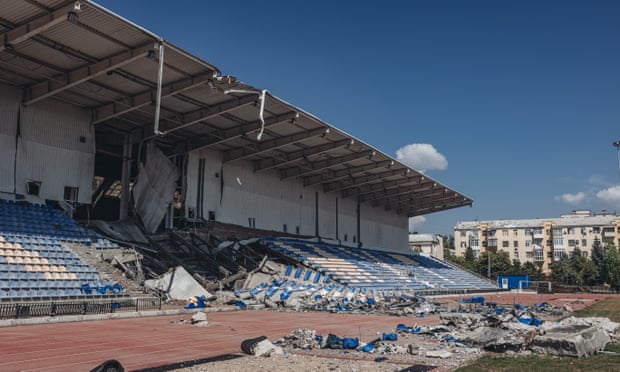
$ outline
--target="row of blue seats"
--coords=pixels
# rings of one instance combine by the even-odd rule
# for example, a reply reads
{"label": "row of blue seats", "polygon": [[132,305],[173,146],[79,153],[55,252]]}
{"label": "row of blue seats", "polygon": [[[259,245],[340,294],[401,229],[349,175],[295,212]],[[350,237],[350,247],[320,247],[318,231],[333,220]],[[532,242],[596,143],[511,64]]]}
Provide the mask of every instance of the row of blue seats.
{"label": "row of blue seats", "polygon": [[[495,288],[491,284],[463,271],[453,268],[434,258],[418,255],[410,255],[372,250],[354,250],[348,247],[336,246],[321,243],[300,241],[289,239],[268,239],[264,240],[269,246],[295,258],[316,269],[332,275],[334,279],[346,284],[361,285],[372,287],[384,287],[397,286],[401,288],[425,289],[436,288]],[[330,256],[343,260],[344,264],[340,267],[318,263],[314,258],[325,258]],[[414,277],[409,277],[406,273],[411,273]]]}

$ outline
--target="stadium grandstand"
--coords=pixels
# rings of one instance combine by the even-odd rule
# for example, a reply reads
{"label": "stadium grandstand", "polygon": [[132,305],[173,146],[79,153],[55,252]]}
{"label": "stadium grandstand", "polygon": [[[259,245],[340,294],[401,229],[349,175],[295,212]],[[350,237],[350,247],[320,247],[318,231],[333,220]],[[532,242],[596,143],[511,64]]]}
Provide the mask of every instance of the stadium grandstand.
{"label": "stadium grandstand", "polygon": [[[434,258],[413,254],[408,247],[408,218],[470,205],[474,201],[263,89],[244,83],[155,34],[88,0],[4,0],[0,9],[0,221],[0,297],[3,302],[68,299],[132,298],[141,294],[139,285],[168,271],[171,266],[182,266],[207,287],[214,283],[240,290],[245,274],[257,268],[265,255],[281,266],[281,278],[276,289],[286,293],[286,282],[305,285],[304,290],[376,292],[393,291],[489,290],[496,285]],[[141,258],[140,274],[124,275],[137,282],[136,288],[103,270],[99,257],[129,249]],[[274,283],[252,283],[267,291]],[[115,261],[116,265],[131,269],[131,263]],[[249,244],[230,243],[253,238]]]}

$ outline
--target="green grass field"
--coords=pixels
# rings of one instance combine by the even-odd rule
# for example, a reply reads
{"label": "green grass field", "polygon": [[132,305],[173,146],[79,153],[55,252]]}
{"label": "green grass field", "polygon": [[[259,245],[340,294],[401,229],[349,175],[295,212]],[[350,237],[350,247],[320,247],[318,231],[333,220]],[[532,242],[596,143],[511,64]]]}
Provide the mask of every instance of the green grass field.
{"label": "green grass field", "polygon": [[[620,371],[620,355],[599,354],[582,358],[562,357],[533,354],[522,356],[507,356],[499,354],[495,355],[487,355],[458,369],[459,372],[483,372],[492,371],[517,372],[560,371],[564,372],[583,371],[595,371],[599,372]],[[607,317],[614,322],[620,322],[620,298],[609,298],[575,312],[573,315],[577,317]],[[605,350],[607,351],[620,353],[620,343],[609,343]]]}

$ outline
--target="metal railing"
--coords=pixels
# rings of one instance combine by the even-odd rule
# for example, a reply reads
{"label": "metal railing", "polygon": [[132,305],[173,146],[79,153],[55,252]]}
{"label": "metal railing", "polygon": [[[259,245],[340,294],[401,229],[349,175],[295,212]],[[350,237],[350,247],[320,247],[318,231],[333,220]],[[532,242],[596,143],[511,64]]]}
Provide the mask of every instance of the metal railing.
{"label": "metal railing", "polygon": [[106,314],[110,313],[125,312],[133,312],[153,310],[161,310],[161,298],[149,297],[147,298],[113,298],[102,300],[66,300],[52,301],[0,303],[0,319],[14,319],[53,316]]}

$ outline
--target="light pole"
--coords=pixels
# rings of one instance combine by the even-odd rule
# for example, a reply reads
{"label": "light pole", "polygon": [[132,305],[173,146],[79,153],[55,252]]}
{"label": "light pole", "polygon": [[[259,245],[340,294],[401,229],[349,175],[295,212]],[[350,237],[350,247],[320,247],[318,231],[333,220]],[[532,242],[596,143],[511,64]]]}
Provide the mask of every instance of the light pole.
{"label": "light pole", "polygon": [[618,155],[618,159],[619,175],[620,173],[620,140],[617,140],[613,142],[613,146],[616,147]]}

